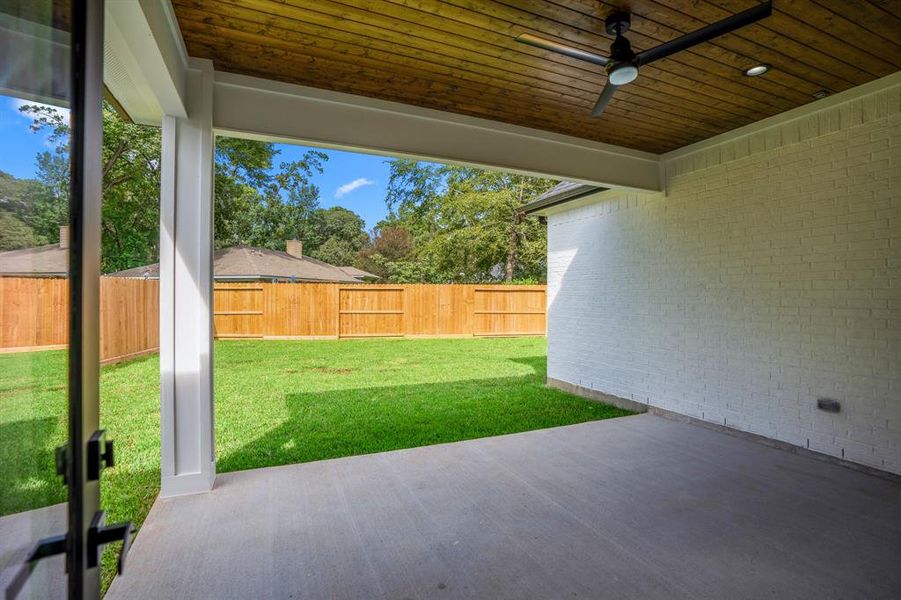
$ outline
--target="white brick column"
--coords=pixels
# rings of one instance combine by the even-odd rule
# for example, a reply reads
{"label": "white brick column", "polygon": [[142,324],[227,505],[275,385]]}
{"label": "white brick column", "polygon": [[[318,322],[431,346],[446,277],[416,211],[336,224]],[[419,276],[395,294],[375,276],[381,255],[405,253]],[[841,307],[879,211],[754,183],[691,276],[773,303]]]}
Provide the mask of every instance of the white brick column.
{"label": "white brick column", "polygon": [[160,283],[161,441],[162,497],[211,490],[215,477],[212,377],[212,310],[213,168],[214,139],[212,127],[213,69],[208,61],[193,61],[186,74],[187,118],[163,116],[162,124]]}

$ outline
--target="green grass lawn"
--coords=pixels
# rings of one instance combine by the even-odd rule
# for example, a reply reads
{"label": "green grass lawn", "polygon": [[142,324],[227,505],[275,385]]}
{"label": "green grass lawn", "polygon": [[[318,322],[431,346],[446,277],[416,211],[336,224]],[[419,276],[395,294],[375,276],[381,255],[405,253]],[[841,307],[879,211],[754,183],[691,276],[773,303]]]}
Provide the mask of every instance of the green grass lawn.
{"label": "green grass lawn", "polygon": [[[628,412],[545,387],[546,356],[544,338],[478,339],[275,341],[219,341],[215,347],[215,376],[217,469],[222,472],[317,460],[538,429],[624,415]],[[0,516],[66,500],[65,491],[52,465],[53,448],[65,442],[65,351],[0,355]],[[116,442],[117,465],[103,474],[102,503],[110,521],[128,519],[142,523],[159,490],[159,358],[152,356],[101,369],[101,424]],[[104,556],[107,582],[111,576],[112,555]]]}

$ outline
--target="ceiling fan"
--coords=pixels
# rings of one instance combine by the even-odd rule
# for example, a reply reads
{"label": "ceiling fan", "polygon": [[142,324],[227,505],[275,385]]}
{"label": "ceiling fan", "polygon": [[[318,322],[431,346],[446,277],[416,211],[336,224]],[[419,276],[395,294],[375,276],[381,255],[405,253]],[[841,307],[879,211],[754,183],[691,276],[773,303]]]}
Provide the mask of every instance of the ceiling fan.
{"label": "ceiling fan", "polygon": [[629,12],[615,12],[605,19],[606,33],[616,36],[610,48],[610,56],[606,57],[526,33],[520,34],[516,41],[605,67],[607,74],[607,82],[592,111],[592,116],[599,116],[611,100],[616,89],[636,79],[640,67],[755,22],[770,15],[772,11],[771,0],[650,49],[636,53],[632,51],[630,43],[623,35],[629,30],[631,21]]}

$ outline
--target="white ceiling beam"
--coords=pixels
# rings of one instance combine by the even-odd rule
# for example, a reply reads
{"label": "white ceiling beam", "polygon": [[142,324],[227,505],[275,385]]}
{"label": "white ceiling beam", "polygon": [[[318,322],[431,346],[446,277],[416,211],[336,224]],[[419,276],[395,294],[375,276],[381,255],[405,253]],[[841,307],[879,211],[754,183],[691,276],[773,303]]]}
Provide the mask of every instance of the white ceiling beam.
{"label": "white ceiling beam", "polygon": [[601,186],[656,191],[661,189],[659,157],[654,154],[494,121],[364,97],[226,73],[216,72],[214,86],[213,125],[218,133],[240,137],[302,144],[492,168]]}

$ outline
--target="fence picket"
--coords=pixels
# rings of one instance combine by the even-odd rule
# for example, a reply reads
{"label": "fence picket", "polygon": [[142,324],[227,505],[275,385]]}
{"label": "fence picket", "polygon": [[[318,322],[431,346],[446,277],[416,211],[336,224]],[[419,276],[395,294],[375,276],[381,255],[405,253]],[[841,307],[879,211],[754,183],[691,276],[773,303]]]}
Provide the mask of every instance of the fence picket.
{"label": "fence picket", "polygon": [[[217,338],[317,338],[402,336],[415,337],[543,335],[546,330],[546,287],[473,284],[422,284],[250,283],[227,282],[214,285],[214,330]],[[54,278],[0,277],[0,353],[65,346],[67,339],[67,280]],[[101,277],[101,359],[107,363],[157,350],[159,343],[159,284],[158,280]]]}

